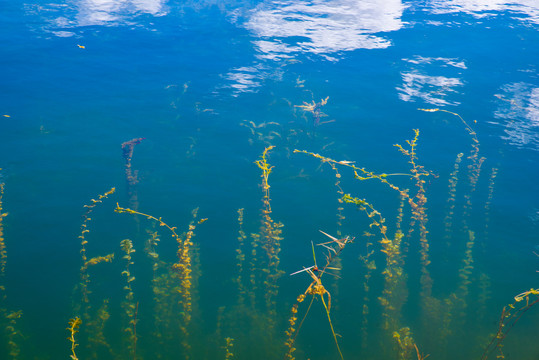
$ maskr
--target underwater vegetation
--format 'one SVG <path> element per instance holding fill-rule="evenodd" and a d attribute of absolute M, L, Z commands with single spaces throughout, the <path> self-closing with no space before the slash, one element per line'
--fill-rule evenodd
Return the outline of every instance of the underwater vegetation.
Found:
<path fill-rule="evenodd" d="M 227 289 L 234 293 L 234 301 L 210 309 L 198 290 L 202 269 L 197 233 L 199 226 L 212 226 L 211 219 L 201 218 L 197 207 L 177 226 L 160 216 L 143 212 L 137 194 L 138 172 L 132 169 L 133 150 L 144 138 L 136 138 L 122 144 L 128 193 L 127 204 L 122 206 L 114 187 L 90 200 L 81 210 L 79 281 L 73 286 L 71 315 L 65 319 L 66 329 L 65 354 L 56 354 L 54 358 L 89 359 L 356 359 L 506 359 L 505 342 L 519 321 L 539 302 L 539 289 L 525 290 L 495 316 L 487 311 L 491 292 L 490 277 L 479 264 L 482 257 L 479 245 L 487 242 L 491 204 L 495 191 L 498 169 L 494 167 L 486 171 L 478 137 L 473 127 L 458 114 L 441 109 L 419 109 L 426 112 L 440 112 L 459 120 L 470 139 L 470 148 L 454 155 L 446 180 L 437 174 L 440 169 L 427 169 L 421 162 L 421 132 L 414 128 L 410 140 L 394 145 L 406 171 L 380 172 L 363 167 L 360 160 L 337 160 L 309 149 L 280 148 L 270 142 L 286 137 L 255 122 L 241 124 L 251 130 L 252 142 L 265 146 L 257 159 L 253 159 L 252 173 L 259 173 L 260 200 L 256 227 L 246 221 L 246 208 L 237 209 L 237 228 L 234 272 L 227 274 Z M 272 172 L 280 165 L 270 158 L 275 155 L 294 157 L 320 170 L 327 168 L 335 181 L 327 191 L 335 195 L 335 230 L 318 229 L 320 237 L 305 243 L 304 253 L 313 260 L 311 265 L 300 264 L 290 273 L 285 273 L 281 258 L 287 247 L 286 227 L 272 207 Z M 22 352 L 26 338 L 21 335 L 20 322 L 22 311 L 8 309 L 5 282 L 9 242 L 4 239 L 3 229 L 6 218 L 2 201 L 6 187 L 0 183 L 0 320 L 6 360 L 31 358 Z M 129 221 L 136 234 L 133 238 L 120 238 L 106 251 L 98 247 L 92 232 L 93 216 L 106 202 L 117 203 L 113 211 Z M 446 275 L 454 279 L 440 287 L 439 274 L 432 265 L 439 260 L 432 252 L 433 242 L 457 252 L 460 258 L 445 267 Z M 444 217 L 431 218 L 429 208 L 430 184 L 443 181 L 447 183 L 446 204 Z M 103 274 L 99 269 L 113 264 L 118 268 L 117 296 L 96 290 Z M 314 127 L 324 124 L 321 108 L 329 102 L 327 98 L 295 106 L 311 116 Z M 481 204 L 475 195 L 486 172 L 486 197 Z M 498 323 L 487 330 L 479 325 L 487 317 Z M 480 223 L 471 216 L 479 208 L 484 215 Z M 443 229 L 443 234 L 431 235 L 433 225 Z M 175 247 L 173 256 L 162 248 Z M 462 345 L 466 340 L 474 344 L 473 349 Z M 392 200 L 380 203 L 380 194 Z M 283 282 L 294 279 L 294 288 Z"/>

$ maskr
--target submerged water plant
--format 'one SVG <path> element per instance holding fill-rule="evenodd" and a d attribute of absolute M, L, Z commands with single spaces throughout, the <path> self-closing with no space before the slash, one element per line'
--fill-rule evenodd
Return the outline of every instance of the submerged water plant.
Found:
<path fill-rule="evenodd" d="M 295 275 L 302 272 L 306 272 L 311 277 L 312 281 L 303 294 L 299 295 L 296 302 L 291 309 L 292 314 L 289 320 L 289 327 L 286 331 L 287 339 L 285 343 L 287 350 L 285 355 L 285 359 L 294 359 L 293 354 L 296 349 L 294 348 L 295 341 L 301 329 L 303 323 L 308 315 L 316 295 L 320 297 L 326 313 L 336 347 L 338 351 L 340 358 L 343 359 L 343 355 L 339 345 L 330 315 L 331 305 L 331 293 L 326 289 L 322 283 L 321 278 L 327 271 L 336 268 L 330 267 L 349 243 L 353 242 L 354 238 L 347 237 L 338 239 L 321 231 L 325 235 L 329 237 L 331 241 L 317 244 L 317 246 L 322 246 L 328 251 L 326 255 L 326 261 L 325 265 L 319 268 L 316 262 L 316 258 L 315 254 L 314 245 L 311 243 L 313 254 L 314 265 L 290 274 Z M 297 315 L 299 304 L 302 303 L 307 295 L 312 295 L 311 300 L 305 313 L 298 327 L 294 329 L 297 319 Z M 324 296 L 325 294 L 327 298 L 327 304 Z"/>

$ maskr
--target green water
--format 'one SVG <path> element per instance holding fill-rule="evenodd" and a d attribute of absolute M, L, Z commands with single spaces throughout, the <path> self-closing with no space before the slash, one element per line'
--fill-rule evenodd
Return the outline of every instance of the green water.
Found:
<path fill-rule="evenodd" d="M 0 181 L 3 185 L 0 257 L 0 359 L 262 359 L 448 359 L 496 359 L 502 349 L 505 359 L 539 360 L 537 294 L 515 297 L 537 286 L 539 211 L 539 106 L 537 6 L 528 0 L 499 3 L 448 1 L 302 1 L 198 2 L 67 0 L 50 3 L 12 2 L 0 5 L 0 90 Z M 262 152 L 271 146 L 266 155 L 268 176 L 264 185 Z M 82 320 L 71 340 L 70 319 Z M 115 192 L 102 199 L 98 198 L 114 186 Z M 133 139 L 133 154 L 125 150 Z"/>

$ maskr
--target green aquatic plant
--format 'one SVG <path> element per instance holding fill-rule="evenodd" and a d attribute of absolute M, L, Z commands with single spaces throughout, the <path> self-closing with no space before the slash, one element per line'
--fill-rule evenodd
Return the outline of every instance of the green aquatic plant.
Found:
<path fill-rule="evenodd" d="M 132 285 L 136 277 L 131 274 L 131 265 L 135 265 L 132 259 L 132 255 L 135 251 L 132 240 L 127 239 L 123 239 L 120 244 L 122 251 L 126 254 L 122 257 L 125 261 L 125 270 L 122 271 L 121 275 L 125 277 L 126 282 L 124 287 L 125 295 L 125 299 L 122 303 L 122 307 L 127 321 L 127 326 L 124 327 L 123 332 L 126 338 L 127 347 L 135 360 L 136 354 L 137 336 L 136 331 L 138 307 L 138 302 L 135 301 L 134 291 Z"/>
<path fill-rule="evenodd" d="M 3 316 L 7 321 L 5 328 L 5 333 L 7 337 L 8 342 L 7 342 L 9 353 L 10 358 L 14 360 L 18 359 L 21 352 L 21 346 L 20 341 L 24 338 L 22 334 L 19 329 L 17 322 L 22 316 L 22 310 L 16 311 L 8 311 L 5 309 L 1 309 Z"/>
<path fill-rule="evenodd" d="M 478 180 L 480 176 L 482 165 L 486 158 L 479 156 L 480 147 L 480 143 L 478 139 L 477 134 L 473 127 L 466 122 L 462 116 L 457 113 L 438 108 L 428 109 L 419 108 L 418 110 L 426 112 L 442 112 L 450 114 L 457 117 L 462 123 L 470 136 L 472 141 L 470 153 L 467 158 L 472 163 L 467 167 L 468 171 L 469 189 L 464 195 L 464 199 L 463 220 L 464 230 L 468 230 L 468 226 L 467 222 L 472 208 L 472 196 L 475 191 Z"/>
<path fill-rule="evenodd" d="M 95 314 L 85 326 L 87 334 L 92 334 L 86 339 L 88 347 L 91 351 L 90 357 L 94 359 L 98 359 L 105 354 L 106 354 L 112 358 L 117 357 L 113 350 L 105 335 L 105 328 L 111 316 L 109 310 L 109 299 L 103 299 L 101 306 L 97 310 Z M 104 353 L 101 355 L 100 350 L 104 348 Z"/>
<path fill-rule="evenodd" d="M 258 123 L 258 124 L 251 120 L 250 121 L 244 120 L 239 125 L 247 128 L 251 134 L 251 136 L 248 140 L 249 144 L 252 145 L 257 141 L 263 143 L 267 147 L 271 146 L 271 144 L 282 137 L 281 133 L 281 125 L 274 121 Z"/>
<path fill-rule="evenodd" d="M 275 147 L 270 146 L 265 148 L 255 163 L 260 171 L 262 195 L 262 204 L 259 217 L 260 225 L 257 232 L 251 232 L 248 238 L 244 224 L 245 209 L 238 209 L 238 229 L 236 255 L 236 271 L 232 280 L 237 290 L 236 302 L 231 307 L 220 307 L 217 320 L 216 338 L 221 338 L 222 332 L 235 338 L 235 351 L 239 357 L 256 349 L 263 349 L 268 354 L 276 352 L 275 339 L 279 316 L 277 309 L 277 297 L 279 289 L 279 280 L 284 272 L 280 268 L 280 258 L 283 224 L 273 219 L 272 214 L 269 179 L 274 167 L 268 161 L 270 151 Z"/>
<path fill-rule="evenodd" d="M 82 321 L 79 317 L 75 317 L 75 318 L 69 320 L 69 327 L 66 329 L 70 332 L 68 339 L 70 341 L 71 345 L 71 353 L 70 358 L 73 360 L 78 360 L 75 350 L 78 345 L 75 338 L 75 334 L 79 332 L 79 328 L 82 323 Z"/>
<path fill-rule="evenodd" d="M 397 230 L 393 238 L 387 237 L 387 232 L 386 219 L 375 209 L 373 205 L 364 200 L 345 194 L 342 200 L 347 203 L 355 204 L 370 220 L 369 228 L 377 228 L 381 236 L 380 242 L 381 248 L 381 252 L 385 254 L 386 264 L 385 268 L 382 273 L 384 277 L 384 288 L 381 295 L 378 299 L 383 308 L 382 317 L 382 328 L 396 340 L 399 346 L 399 359 L 407 359 L 412 351 L 414 343 L 410 329 L 401 325 L 402 308 L 408 297 L 408 291 L 406 285 L 407 276 L 403 270 L 404 262 L 401 249 L 403 234 L 400 230 Z M 368 259 L 363 259 L 368 271 L 366 272 L 370 278 L 370 268 L 375 268 L 375 263 L 370 264 Z M 368 312 L 368 308 L 364 309 L 364 320 Z M 368 278 L 366 278 L 365 286 L 368 286 Z"/>
<path fill-rule="evenodd" d="M 238 233 L 238 247 L 236 250 L 236 255 L 237 277 L 235 280 L 238 288 L 238 305 L 243 306 L 245 302 L 245 298 L 247 294 L 245 287 L 244 280 L 244 263 L 246 258 L 244 252 L 245 242 L 247 237 L 243 229 L 243 216 L 244 209 L 238 209 L 238 227 L 239 225 Z"/>
<path fill-rule="evenodd" d="M 491 170 L 490 177 L 489 175 L 488 192 L 487 199 L 485 203 L 484 209 L 485 227 L 485 242 L 487 241 L 488 235 L 488 229 L 490 221 L 490 217 L 491 203 L 494 195 L 495 183 L 496 178 L 498 173 L 498 169 L 494 167 Z"/>
<path fill-rule="evenodd" d="M 195 230 L 198 225 L 203 223 L 208 219 L 204 218 L 197 221 L 197 213 L 198 209 L 192 210 L 193 219 L 189 225 L 187 232 L 181 236 L 176 231 L 176 227 L 171 227 L 160 218 L 131 209 L 120 207 L 118 203 L 114 211 L 118 213 L 126 213 L 134 215 L 139 215 L 148 219 L 156 222 L 159 226 L 167 228 L 170 232 L 172 237 L 177 243 L 177 261 L 170 267 L 170 273 L 162 276 L 162 281 L 158 282 L 154 282 L 154 292 L 158 297 L 160 290 L 158 285 L 165 286 L 169 289 L 164 291 L 171 291 L 175 294 L 179 294 L 177 306 L 181 309 L 176 315 L 180 315 L 179 329 L 182 336 L 180 341 L 183 349 L 183 356 L 186 360 L 191 357 L 190 333 L 189 328 L 191 323 L 192 311 L 192 282 L 193 278 L 192 269 L 192 250 L 193 244 L 192 240 L 195 234 Z M 161 307 L 167 307 L 167 304 L 160 302 Z M 162 321 L 168 321 L 168 319 L 159 319 Z"/>
<path fill-rule="evenodd" d="M 330 267 L 348 244 L 353 242 L 354 238 L 347 237 L 339 239 L 320 231 L 332 240 L 324 243 L 317 244 L 317 246 L 322 246 L 328 251 L 326 255 L 326 263 L 322 268 L 317 267 L 314 246 L 311 242 L 313 254 L 314 265 L 308 268 L 305 268 L 290 275 L 306 272 L 311 277 L 312 281 L 303 294 L 298 295 L 297 301 L 293 306 L 291 311 L 292 313 L 289 322 L 289 326 L 285 333 L 287 337 L 285 344 L 287 351 L 285 355 L 285 359 L 294 359 L 293 354 L 296 350 L 295 346 L 295 341 L 310 310 L 316 295 L 320 297 L 326 313 L 335 344 L 341 359 L 343 359 L 343 355 L 334 329 L 330 314 L 331 306 L 331 294 L 324 286 L 321 280 L 322 276 L 330 270 L 337 268 Z M 296 323 L 299 304 L 303 302 L 307 295 L 312 295 L 311 300 L 302 320 L 297 328 L 294 327 Z M 327 302 L 324 297 L 326 294 Z"/>
<path fill-rule="evenodd" d="M 296 105 L 294 106 L 312 114 L 313 118 L 313 125 L 316 127 L 320 125 L 334 121 L 335 120 L 325 121 L 321 121 L 322 118 L 328 116 L 321 111 L 322 107 L 326 105 L 329 99 L 329 95 L 328 97 L 322 99 L 318 102 L 312 101 L 312 103 L 303 102 L 303 105 Z"/>
<path fill-rule="evenodd" d="M 456 158 L 454 165 L 454 168 L 450 175 L 449 182 L 449 193 L 447 201 L 447 213 L 444 220 L 445 228 L 445 238 L 448 244 L 450 240 L 450 236 L 452 229 L 453 225 L 453 221 L 456 198 L 456 190 L 459 178 L 458 176 L 463 155 L 463 153 L 459 153 Z"/>
<path fill-rule="evenodd" d="M 359 259 L 362 264 L 364 269 L 363 282 L 362 286 L 363 288 L 363 295 L 362 316 L 360 332 L 361 336 L 361 346 L 363 350 L 367 347 L 369 335 L 368 326 L 368 318 L 370 310 L 369 308 L 370 298 L 369 294 L 370 290 L 370 280 L 375 269 L 376 271 L 376 263 L 373 258 L 374 250 L 372 249 L 373 243 L 371 239 L 369 239 L 375 235 L 365 231 L 363 235 L 366 237 L 365 244 L 365 254 L 359 256 Z"/>
<path fill-rule="evenodd" d="M 234 353 L 233 355 L 232 349 L 234 345 L 234 339 L 229 337 L 225 338 L 225 347 L 224 345 L 225 353 L 225 360 L 233 359 L 234 357 Z"/>
<path fill-rule="evenodd" d="M 410 226 L 410 232 L 412 231 L 416 222 L 418 223 L 419 231 L 421 266 L 421 275 L 420 282 L 422 287 L 421 294 L 424 302 L 428 302 L 432 292 L 432 285 L 433 281 L 430 274 L 429 267 L 431 262 L 429 258 L 429 244 L 427 236 L 428 233 L 427 226 L 428 219 L 426 209 L 427 200 L 425 188 L 425 178 L 433 174 L 425 170 L 424 166 L 417 164 L 417 146 L 419 135 L 419 130 L 414 129 L 414 139 L 406 141 L 408 149 L 398 144 L 393 145 L 404 155 L 408 157 L 411 167 L 410 171 L 414 180 L 417 191 L 414 197 L 407 197 L 412 213 L 412 220 Z M 400 196 L 405 196 L 402 192 Z"/>
<path fill-rule="evenodd" d="M 104 335 L 104 327 L 109 317 L 108 308 L 105 303 L 99 308 L 93 311 L 90 296 L 92 292 L 90 289 L 90 268 L 101 263 L 109 263 L 113 261 L 114 257 L 114 253 L 89 257 L 87 248 L 93 211 L 114 193 L 116 189 L 113 187 L 108 191 L 91 200 L 90 204 L 84 205 L 86 209 L 80 229 L 81 229 L 78 238 L 80 242 L 81 265 L 79 271 L 80 280 L 74 289 L 74 293 L 73 314 L 77 317 L 83 319 L 86 325 L 83 332 L 83 337 L 86 341 L 86 346 L 90 351 L 90 356 L 95 359 L 99 357 L 98 352 L 102 347 L 106 349 L 108 354 L 112 354 L 112 349 Z"/>
<path fill-rule="evenodd" d="M 419 134 L 419 130 L 414 130 L 415 137 L 411 140 L 407 140 L 408 148 L 399 145 L 395 145 L 403 155 L 407 156 L 411 165 L 410 174 L 400 173 L 389 174 L 372 172 L 356 165 L 354 161 L 337 161 L 321 155 L 303 150 L 295 150 L 296 153 L 303 153 L 319 159 L 323 163 L 328 163 L 335 172 L 338 179 L 342 176 L 337 169 L 337 165 L 352 169 L 355 179 L 360 181 L 377 180 L 397 191 L 401 199 L 396 222 L 397 230 L 393 239 L 387 236 L 387 227 L 385 218 L 368 201 L 346 194 L 342 195 L 342 201 L 354 204 L 371 219 L 370 228 L 377 227 L 382 237 L 380 241 L 381 250 L 386 256 L 386 267 L 382 273 L 385 279 L 385 284 L 382 296 L 378 298 L 384 310 L 384 321 L 382 327 L 392 335 L 401 328 L 400 322 L 401 310 L 407 298 L 406 275 L 403 270 L 404 263 L 401 251 L 403 234 L 400 228 L 403 216 L 403 206 L 405 201 L 409 204 L 412 212 L 411 230 L 418 222 L 420 235 L 422 274 L 421 281 L 423 289 L 422 293 L 424 298 L 430 297 L 432 282 L 428 268 L 430 262 L 428 254 L 429 246 L 427 239 L 427 218 L 425 205 L 427 200 L 424 186 L 426 177 L 433 174 L 417 163 L 417 155 L 416 151 Z M 403 176 L 408 177 L 415 181 L 417 193 L 411 197 L 409 190 L 398 187 L 388 179 L 394 176 Z M 376 264 L 363 256 L 362 261 L 367 269 L 364 286 L 365 294 L 368 294 L 368 282 L 371 270 L 376 268 Z M 363 309 L 365 328 L 369 311 L 368 304 L 364 303 Z M 399 349 L 400 357 L 405 358 L 410 351 L 410 347 Z M 367 331 L 362 332 L 365 336 Z"/>
<path fill-rule="evenodd" d="M 3 280 L 5 276 L 6 267 L 7 261 L 7 252 L 6 247 L 3 230 L 3 218 L 7 216 L 7 213 L 3 213 L 3 207 L 2 201 L 4 193 L 4 183 L 0 183 L 0 302 L 5 296 L 5 285 L 3 284 Z"/>
<path fill-rule="evenodd" d="M 15 311 L 9 310 L 6 303 L 7 295 L 5 280 L 7 263 L 7 249 L 4 237 L 3 229 L 4 229 L 3 219 L 8 215 L 3 209 L 4 183 L 0 183 L 0 327 L 4 328 L 4 333 L 7 339 L 7 347 L 10 358 L 14 360 L 18 359 L 21 351 L 20 342 L 23 337 L 19 329 L 17 322 L 22 316 L 22 310 Z"/>
<path fill-rule="evenodd" d="M 284 272 L 279 268 L 280 260 L 279 254 L 281 250 L 282 230 L 283 224 L 279 222 L 275 222 L 271 217 L 272 209 L 271 211 L 270 193 L 269 176 L 273 168 L 267 161 L 268 152 L 274 148 L 274 146 L 270 146 L 265 148 L 259 160 L 255 160 L 255 164 L 262 170 L 261 176 L 262 180 L 261 184 L 263 191 L 261 228 L 257 239 L 261 244 L 262 249 L 265 251 L 267 263 L 266 267 L 261 270 L 265 273 L 264 285 L 265 287 L 264 298 L 270 321 L 276 318 L 276 306 L 275 299 L 278 293 L 278 286 L 277 282 Z M 274 323 L 269 326 L 274 328 Z"/>
<path fill-rule="evenodd" d="M 481 360 L 486 360 L 494 351 L 498 351 L 497 359 L 505 359 L 505 355 L 503 351 L 503 342 L 509 333 L 521 318 L 530 308 L 539 303 L 539 290 L 533 288 L 514 297 L 514 302 L 504 307 L 502 310 L 498 324 L 498 328 L 496 334 L 494 335 L 481 356 Z"/>
<path fill-rule="evenodd" d="M 138 201 L 138 197 L 136 189 L 136 185 L 138 182 L 138 170 L 133 171 L 132 166 L 132 159 L 135 146 L 140 143 L 145 139 L 143 138 L 135 138 L 125 142 L 121 145 L 123 156 L 125 163 L 125 171 L 130 208 L 131 207 L 136 210 L 139 206 Z"/>
<path fill-rule="evenodd" d="M 91 199 L 90 205 L 83 205 L 86 209 L 81 226 L 81 232 L 78 237 L 81 243 L 81 248 L 80 252 L 81 256 L 80 279 L 78 286 L 81 297 L 81 301 L 85 307 L 84 316 L 85 320 L 89 319 L 88 311 L 90 302 L 89 297 L 90 292 L 89 288 L 90 280 L 90 276 L 87 269 L 102 262 L 111 262 L 115 255 L 112 253 L 105 256 L 99 256 L 88 258 L 86 245 L 88 244 L 87 236 L 90 231 L 89 229 L 89 225 L 92 219 L 90 216 L 96 207 L 116 191 L 114 187 L 103 194 L 100 194 L 97 199 Z M 80 303 L 76 306 L 80 309 Z"/>
<path fill-rule="evenodd" d="M 485 158 L 480 156 L 480 143 L 476 131 L 462 116 L 457 113 L 441 109 L 418 109 L 427 112 L 440 112 L 449 114 L 458 118 L 463 125 L 471 140 L 471 148 L 467 157 L 467 184 L 466 189 L 461 196 L 463 200 L 461 217 L 462 225 L 458 228 L 454 226 L 455 207 L 457 196 L 457 185 L 461 164 L 463 157 L 463 153 L 458 154 L 455 162 L 453 171 L 450 175 L 449 184 L 448 209 L 444 220 L 445 230 L 445 237 L 447 245 L 462 244 L 463 254 L 462 264 L 458 271 L 458 278 L 457 289 L 444 299 L 436 301 L 431 297 L 433 307 L 427 322 L 431 324 L 435 323 L 436 313 L 444 313 L 440 328 L 442 348 L 445 348 L 450 335 L 457 334 L 461 328 L 466 327 L 469 290 L 473 280 L 474 260 L 473 251 L 476 243 L 477 229 L 472 228 L 470 219 L 472 212 L 473 196 L 475 192 Z M 497 169 L 493 168 L 489 181 L 487 199 L 485 203 L 485 239 L 488 226 L 488 218 L 490 203 L 492 199 Z M 489 292 L 485 286 L 489 283 L 481 280 L 481 304 L 477 304 L 483 309 Z"/>

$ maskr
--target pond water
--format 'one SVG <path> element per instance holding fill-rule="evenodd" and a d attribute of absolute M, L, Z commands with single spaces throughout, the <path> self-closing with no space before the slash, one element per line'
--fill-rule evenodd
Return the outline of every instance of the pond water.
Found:
<path fill-rule="evenodd" d="M 5 359 L 329 359 L 470 359 L 538 359 L 539 294 L 529 291 L 539 286 L 539 6 L 535 0 L 329 1 L 254 1 L 66 0 L 51 2 L 5 2 L 0 5 L 0 90 L 0 182 L 3 186 L 0 216 L 0 358 Z"/>

